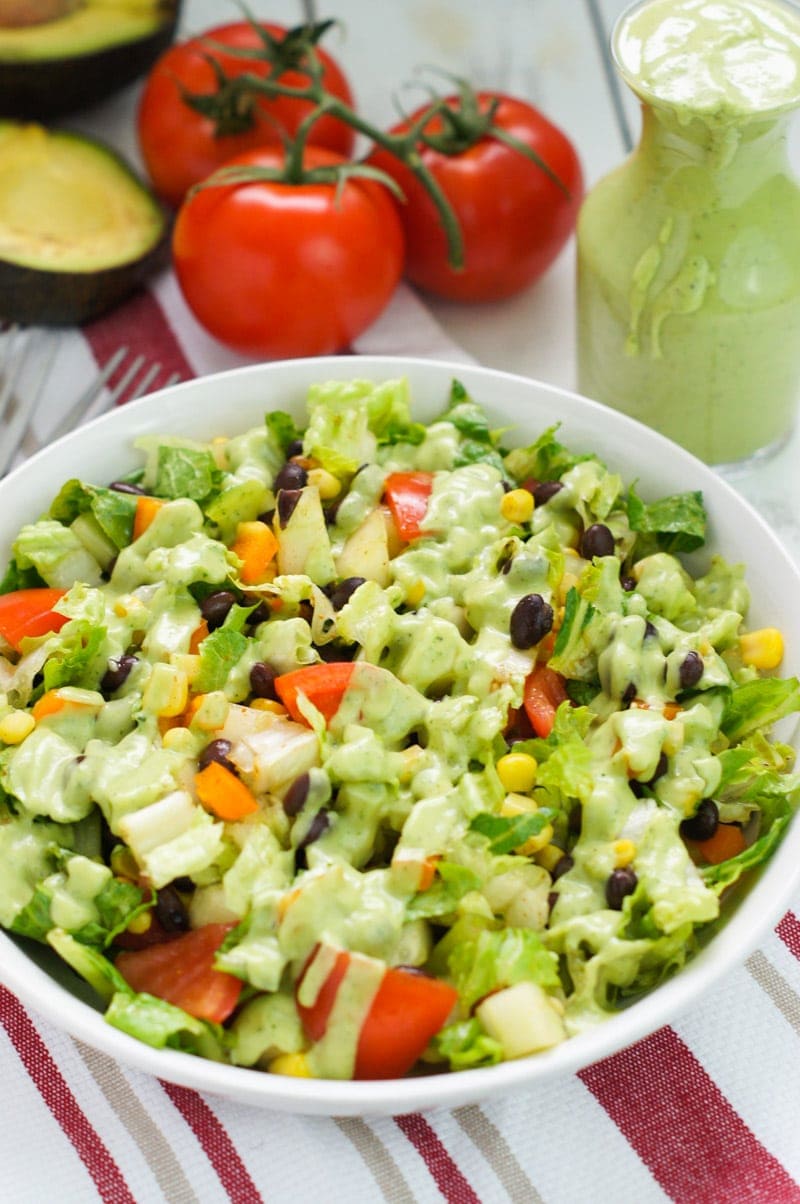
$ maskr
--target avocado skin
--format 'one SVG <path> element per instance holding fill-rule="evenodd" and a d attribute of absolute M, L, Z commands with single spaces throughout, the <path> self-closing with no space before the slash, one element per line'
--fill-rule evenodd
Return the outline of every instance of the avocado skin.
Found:
<path fill-rule="evenodd" d="M 70 55 L 57 59 L 0 62 L 0 116 L 22 119 L 45 119 L 63 116 L 100 102 L 146 74 L 155 61 L 173 43 L 180 16 L 181 0 L 170 0 L 164 6 L 164 20 L 155 31 L 142 38 L 83 54 Z"/>
<path fill-rule="evenodd" d="M 146 254 L 132 263 L 85 273 L 43 271 L 0 260 L 0 319 L 25 325 L 80 325 L 100 316 L 116 306 L 148 280 L 155 273 L 168 265 L 170 252 L 170 227 L 167 221 L 161 240 Z"/>

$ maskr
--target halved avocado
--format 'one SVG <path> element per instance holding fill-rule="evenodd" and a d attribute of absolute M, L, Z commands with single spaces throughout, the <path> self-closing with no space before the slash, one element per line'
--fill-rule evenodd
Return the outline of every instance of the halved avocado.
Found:
<path fill-rule="evenodd" d="M 40 119 L 61 116 L 102 100 L 144 74 L 174 39 L 182 0 L 53 0 L 47 5 L 38 0 L 0 0 L 0 116 Z"/>
<path fill-rule="evenodd" d="M 67 131 L 50 131 L 38 125 L 0 122 L 0 318 L 27 324 L 77 324 L 94 318 L 122 300 L 167 261 L 169 252 L 169 220 L 165 209 L 116 153 L 101 143 Z"/>

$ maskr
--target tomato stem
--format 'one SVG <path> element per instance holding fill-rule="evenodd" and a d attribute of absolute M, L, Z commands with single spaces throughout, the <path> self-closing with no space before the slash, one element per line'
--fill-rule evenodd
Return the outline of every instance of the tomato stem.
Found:
<path fill-rule="evenodd" d="M 446 195 L 419 152 L 420 144 L 447 156 L 461 153 L 485 137 L 495 138 L 532 161 L 569 196 L 568 188 L 534 150 L 495 124 L 494 117 L 501 98 L 493 97 L 484 109 L 471 85 L 461 77 L 452 77 L 458 89 L 457 106 L 434 94 L 430 103 L 404 133 L 390 133 L 375 126 L 344 101 L 326 90 L 323 81 L 324 67 L 315 45 L 333 22 L 297 26 L 278 39 L 245 12 L 263 44 L 263 50 L 218 48 L 226 53 L 253 60 L 267 60 L 271 72 L 264 78 L 247 73 L 230 78 L 216 63 L 217 92 L 195 95 L 182 88 L 183 101 L 216 122 L 218 135 L 247 127 L 252 118 L 258 94 L 272 100 L 280 96 L 313 105 L 292 140 L 285 139 L 286 161 L 280 178 L 291 185 L 321 179 L 319 168 L 309 172 L 303 167 L 304 151 L 315 125 L 324 115 L 339 120 L 406 165 L 426 191 L 437 211 L 447 242 L 449 266 L 457 270 L 464 267 L 463 234 L 457 216 Z M 279 78 L 288 66 L 307 77 L 305 86 L 283 84 Z M 232 183 L 236 177 L 215 173 L 209 184 Z M 351 164 L 351 174 L 366 174 L 364 161 Z M 426 132 L 435 117 L 441 122 L 441 132 Z M 388 176 L 370 171 L 371 176 L 388 185 Z M 344 181 L 348 173 L 340 171 L 337 177 Z"/>

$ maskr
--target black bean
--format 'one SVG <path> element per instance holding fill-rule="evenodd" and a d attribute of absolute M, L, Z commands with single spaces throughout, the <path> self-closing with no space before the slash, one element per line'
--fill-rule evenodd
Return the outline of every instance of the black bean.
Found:
<path fill-rule="evenodd" d="M 521 598 L 515 606 L 510 619 L 510 635 L 512 644 L 519 649 L 530 649 L 552 630 L 554 615 L 553 609 L 540 594 L 532 593 Z"/>
<path fill-rule="evenodd" d="M 658 638 L 658 631 L 654 624 L 651 621 L 647 620 L 645 624 L 644 638 Z"/>
<path fill-rule="evenodd" d="M 704 664 L 703 659 L 697 651 L 689 650 L 681 663 L 679 671 L 679 679 L 681 688 L 686 689 L 690 688 L 696 685 L 702 677 L 704 670 Z"/>
<path fill-rule="evenodd" d="M 358 649 L 358 644 L 345 644 L 339 641 L 334 641 L 331 643 L 319 646 L 313 645 L 324 663 L 333 663 L 348 662 L 352 661 Z"/>
<path fill-rule="evenodd" d="M 582 804 L 576 803 L 571 809 L 568 816 L 568 832 L 573 835 L 579 835 L 582 828 Z"/>
<path fill-rule="evenodd" d="M 286 815 L 290 817 L 296 816 L 302 809 L 307 799 L 310 786 L 310 777 L 306 771 L 294 780 L 283 799 L 283 808 Z"/>
<path fill-rule="evenodd" d="M 307 484 L 308 478 L 307 470 L 299 463 L 288 461 L 281 468 L 276 475 L 273 484 L 273 489 L 276 493 L 282 490 L 300 490 Z"/>
<path fill-rule="evenodd" d="M 620 582 L 622 589 L 626 592 L 631 592 L 635 590 L 637 583 L 634 577 L 629 575 L 625 575 L 621 577 Z"/>
<path fill-rule="evenodd" d="M 337 497 L 330 502 L 325 504 L 323 508 L 326 526 L 334 526 L 337 520 L 339 509 L 346 495 L 343 491 Z"/>
<path fill-rule="evenodd" d="M 116 492 L 140 496 L 146 495 L 146 491 L 142 488 L 134 483 L 123 481 L 112 481 L 108 488 Z"/>
<path fill-rule="evenodd" d="M 557 861 L 552 871 L 551 876 L 554 882 L 564 874 L 573 868 L 574 864 L 573 858 L 569 855 L 565 854 Z"/>
<path fill-rule="evenodd" d="M 236 596 L 233 592 L 226 590 L 221 590 L 210 594 L 201 602 L 200 607 L 201 614 L 210 631 L 222 626 L 236 600 Z"/>
<path fill-rule="evenodd" d="M 275 515 L 275 508 L 262 512 L 257 516 L 258 520 L 268 526 L 272 527 Z"/>
<path fill-rule="evenodd" d="M 303 442 L 302 438 L 298 438 L 291 441 L 287 446 L 285 450 L 285 453 L 287 460 L 303 454 Z"/>
<path fill-rule="evenodd" d="M 108 667 L 100 683 L 100 691 L 105 695 L 113 694 L 122 687 L 137 661 L 136 657 L 130 654 L 124 654 L 117 658 L 111 658 L 108 663 Z"/>
<path fill-rule="evenodd" d="M 716 803 L 711 799 L 706 798 L 700 802 L 693 816 L 682 821 L 679 828 L 680 834 L 685 838 L 696 841 L 703 841 L 709 839 L 715 834 L 719 821 L 719 812 Z"/>
<path fill-rule="evenodd" d="M 533 495 L 536 506 L 544 505 L 556 494 L 562 490 L 563 486 L 561 482 L 557 480 L 552 481 L 536 482 L 527 483 L 522 487 L 529 488 Z"/>
<path fill-rule="evenodd" d="M 365 583 L 366 578 L 358 576 L 353 576 L 342 579 L 332 590 L 329 595 L 333 608 L 337 611 L 342 609 L 359 587 Z"/>
<path fill-rule="evenodd" d="M 548 908 L 551 912 L 559 898 L 559 892 L 552 891 L 549 892 L 547 898 Z"/>
<path fill-rule="evenodd" d="M 651 786 L 661 777 L 667 772 L 668 766 L 668 759 L 666 754 L 662 751 L 660 755 L 654 772 L 652 776 L 646 784 Z"/>
<path fill-rule="evenodd" d="M 615 544 L 613 534 L 607 526 L 600 523 L 589 525 L 582 537 L 580 550 L 583 557 L 590 560 L 595 557 L 603 557 L 613 555 L 615 550 Z"/>
<path fill-rule="evenodd" d="M 297 846 L 298 851 L 307 847 L 323 836 L 330 826 L 331 822 L 329 813 L 326 808 L 321 808 L 314 816 L 305 834 L 301 839 Z"/>
<path fill-rule="evenodd" d="M 289 521 L 298 503 L 302 493 L 301 489 L 282 489 L 277 496 L 277 510 L 279 521 L 281 528 L 285 528 Z"/>
<path fill-rule="evenodd" d="M 155 911 L 158 919 L 164 929 L 168 933 L 176 933 L 185 932 L 190 929 L 189 915 L 183 901 L 174 886 L 168 885 L 157 892 Z"/>
<path fill-rule="evenodd" d="M 237 772 L 234 765 L 229 759 L 229 755 L 232 750 L 232 742 L 226 739 L 218 738 L 209 742 L 198 757 L 198 769 L 201 771 L 214 761 L 235 774 Z"/>
<path fill-rule="evenodd" d="M 621 910 L 624 898 L 635 891 L 638 881 L 636 874 L 630 867 L 614 869 L 606 881 L 605 894 L 608 907 L 614 910 Z"/>
<path fill-rule="evenodd" d="M 630 682 L 626 687 L 621 697 L 621 702 L 623 706 L 629 707 L 636 697 L 637 689 L 635 682 Z"/>
<path fill-rule="evenodd" d="M 260 661 L 252 665 L 249 676 L 249 681 L 252 694 L 256 697 L 276 701 L 278 697 L 274 684 L 277 675 L 275 669 L 266 662 Z"/>
<path fill-rule="evenodd" d="M 646 787 L 645 783 L 641 782 L 636 779 L 631 779 L 628 784 L 631 791 L 636 798 L 640 798 L 644 797 Z"/>
<path fill-rule="evenodd" d="M 252 626 L 257 626 L 270 620 L 273 616 L 271 609 L 265 602 L 261 602 L 250 614 L 247 618 L 246 622 Z"/>

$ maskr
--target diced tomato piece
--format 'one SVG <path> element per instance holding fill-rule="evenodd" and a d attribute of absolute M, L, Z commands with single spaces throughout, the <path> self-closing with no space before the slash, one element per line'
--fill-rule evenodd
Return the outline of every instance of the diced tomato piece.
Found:
<path fill-rule="evenodd" d="M 235 1010 L 243 984 L 240 979 L 214 968 L 214 958 L 224 939 L 235 925 L 217 923 L 198 928 L 166 942 L 135 951 L 120 953 L 114 965 L 134 991 L 153 995 L 181 1008 L 194 1017 L 220 1024 Z"/>
<path fill-rule="evenodd" d="M 390 473 L 384 484 L 384 497 L 390 509 L 400 536 L 405 542 L 411 542 L 424 534 L 420 526 L 426 515 L 433 486 L 434 477 L 432 473 L 417 471 Z"/>
<path fill-rule="evenodd" d="M 431 1039 L 443 1026 L 457 1001 L 457 991 L 448 984 L 413 970 L 402 968 L 387 968 L 359 1034 L 354 1071 L 354 1079 L 389 1079 L 402 1077 L 414 1066 Z M 296 1006 L 307 1035 L 314 1042 L 324 1037 L 337 993 L 350 962 L 350 954 L 341 950 L 337 957 L 312 1007 Z"/>
<path fill-rule="evenodd" d="M 544 665 L 536 665 L 526 680 L 523 698 L 524 709 L 537 736 L 542 737 L 548 736 L 552 730 L 556 712 L 560 704 L 568 699 L 564 678 L 557 672 Z"/>
<path fill-rule="evenodd" d="M 53 608 L 64 595 L 64 590 L 46 587 L 19 590 L 0 596 L 0 634 L 18 651 L 21 640 L 26 637 L 34 637 L 57 631 L 69 621 L 68 617 L 54 612 Z"/>
<path fill-rule="evenodd" d="M 298 699 L 301 693 L 318 709 L 328 723 L 334 716 L 351 681 L 354 665 L 350 662 L 334 662 L 310 665 L 279 676 L 274 681 L 276 692 L 292 718 L 297 722 L 308 724 L 299 708 Z"/>

